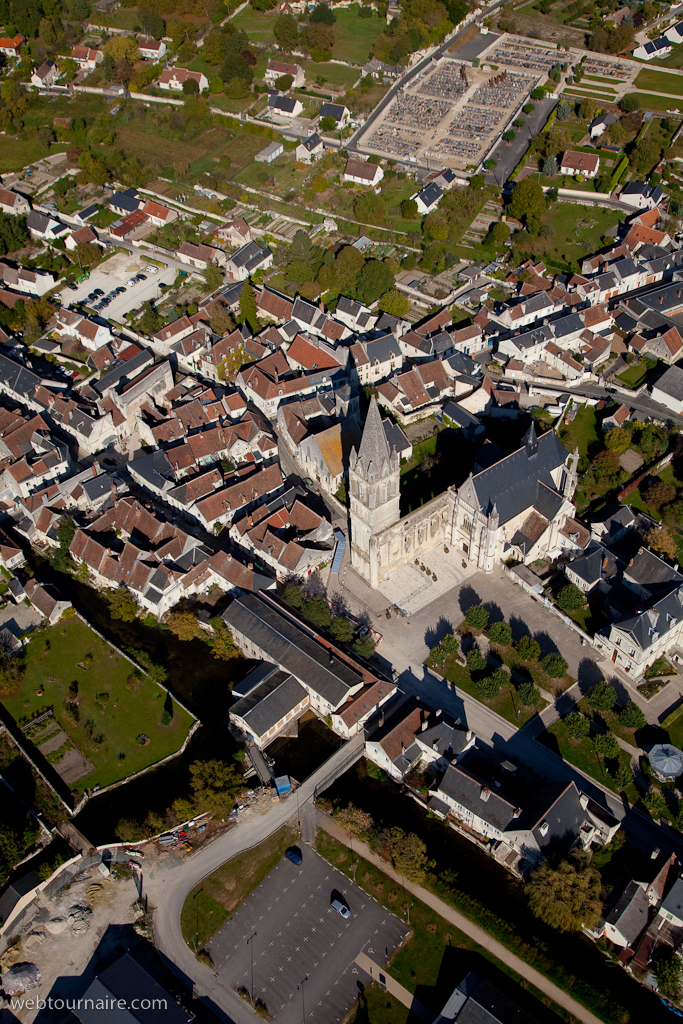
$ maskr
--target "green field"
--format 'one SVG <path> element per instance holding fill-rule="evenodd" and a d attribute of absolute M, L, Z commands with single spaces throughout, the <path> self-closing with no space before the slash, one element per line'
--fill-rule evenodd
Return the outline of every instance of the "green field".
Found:
<path fill-rule="evenodd" d="M 325 79 L 325 83 L 337 87 L 349 88 L 354 85 L 359 76 L 358 69 L 337 64 L 325 63 L 317 63 L 303 59 L 298 60 L 306 75 L 306 87 L 326 92 L 326 85 L 316 86 L 316 80 L 319 76 Z"/>
<path fill-rule="evenodd" d="M 29 720 L 34 714 L 51 706 L 56 720 L 77 746 L 95 766 L 92 772 L 79 780 L 74 787 L 80 791 L 98 784 L 102 786 L 121 780 L 177 751 L 182 745 L 192 723 L 192 717 L 174 703 L 172 724 L 163 727 L 160 721 L 166 698 L 165 691 L 143 676 L 139 686 L 132 691 L 125 685 L 134 670 L 132 665 L 77 618 L 65 618 L 55 626 L 35 631 L 25 650 L 25 674 L 19 692 L 1 702 L 16 721 Z M 73 681 L 78 684 L 78 721 L 75 725 L 66 718 L 64 704 Z M 143 746 L 135 741 L 140 734 L 148 735 L 150 742 Z M 92 655 L 92 662 L 87 665 L 87 655 Z"/>
<path fill-rule="evenodd" d="M 564 95 L 593 98 L 613 102 L 616 94 L 608 93 L 599 89 L 598 87 L 590 90 L 568 86 L 565 90 Z"/>
<path fill-rule="evenodd" d="M 612 773 L 608 772 L 603 760 L 597 753 L 590 738 L 577 741 L 568 736 L 563 720 L 558 720 L 545 732 L 538 737 L 538 741 L 559 753 L 561 757 L 615 792 L 619 792 Z M 629 768 L 631 757 L 625 750 L 621 749 L 618 764 Z M 638 796 L 634 784 L 630 784 L 626 791 L 631 802 L 636 803 Z M 615 766 L 609 762 L 610 770 Z"/>
<path fill-rule="evenodd" d="M 641 386 L 644 381 L 648 371 L 647 365 L 637 364 L 628 367 L 624 372 L 617 375 L 617 378 L 624 386 L 634 390 Z"/>
<path fill-rule="evenodd" d="M 17 137 L 4 137 L 0 149 L 0 174 L 21 170 L 27 165 L 59 151 L 63 151 L 67 148 L 67 144 L 56 143 L 50 147 L 45 147 L 37 140 L 25 139 Z"/>
<path fill-rule="evenodd" d="M 334 26 L 335 36 L 335 44 L 333 48 L 333 56 L 337 59 L 361 66 L 366 63 L 369 58 L 374 42 L 386 26 L 385 21 L 374 15 L 368 19 L 362 19 L 358 17 L 359 5 L 354 5 L 348 8 L 335 10 L 337 20 Z"/>
<path fill-rule="evenodd" d="M 683 112 L 683 100 L 678 100 L 672 97 L 657 96 L 650 94 L 634 93 L 641 108 L 665 111 L 669 109 L 676 109 Z"/>
<path fill-rule="evenodd" d="M 568 203 L 556 202 L 543 217 L 543 223 L 551 226 L 553 234 L 548 246 L 538 251 L 537 258 L 545 260 L 558 260 L 569 265 L 574 264 L 579 265 L 586 253 L 594 253 L 602 247 L 602 240 L 608 227 L 612 227 L 615 222 L 614 211 L 597 207 L 588 208 Z"/>
<path fill-rule="evenodd" d="M 277 17 L 277 11 L 259 12 L 248 5 L 231 19 L 231 24 L 247 33 L 251 40 L 255 42 L 268 43 L 273 40 L 273 27 Z"/>
<path fill-rule="evenodd" d="M 634 84 L 636 88 L 646 90 L 652 90 L 656 92 L 671 94 L 679 96 L 683 96 L 683 75 L 671 74 L 664 71 L 660 71 L 650 68 L 645 68 L 639 72 L 635 80 Z"/>

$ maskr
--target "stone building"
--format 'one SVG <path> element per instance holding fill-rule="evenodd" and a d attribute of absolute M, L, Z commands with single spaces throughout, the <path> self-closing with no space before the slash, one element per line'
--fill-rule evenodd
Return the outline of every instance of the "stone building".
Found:
<path fill-rule="evenodd" d="M 454 486 L 401 519 L 400 510 L 400 459 L 395 449 L 390 449 L 377 404 L 373 397 L 358 452 L 352 449 L 349 466 L 351 557 L 353 568 L 374 587 L 414 558 L 440 544 L 454 548 L 479 569 L 490 573 L 497 562 L 511 558 L 526 564 L 540 557 L 554 557 L 560 553 L 560 531 L 576 510 L 571 502 L 577 479 L 578 451 L 570 454 L 551 430 L 538 439 L 532 423 L 521 448 L 468 479 L 458 489 Z"/>

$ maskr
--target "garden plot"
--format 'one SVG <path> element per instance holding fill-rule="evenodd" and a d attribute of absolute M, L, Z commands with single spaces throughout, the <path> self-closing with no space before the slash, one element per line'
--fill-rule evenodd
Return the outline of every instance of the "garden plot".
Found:
<path fill-rule="evenodd" d="M 70 788 L 80 779 L 90 774 L 94 769 L 94 765 L 77 747 L 70 738 L 62 729 L 51 713 L 48 718 L 38 725 L 25 727 L 23 731 L 52 766 L 63 781 Z"/>

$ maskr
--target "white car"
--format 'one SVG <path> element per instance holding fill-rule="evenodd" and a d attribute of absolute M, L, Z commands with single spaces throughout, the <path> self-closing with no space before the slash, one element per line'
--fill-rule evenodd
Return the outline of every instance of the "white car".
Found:
<path fill-rule="evenodd" d="M 153 265 L 149 265 L 145 267 L 145 269 L 149 274 L 156 274 L 159 272 L 159 268 Z"/>

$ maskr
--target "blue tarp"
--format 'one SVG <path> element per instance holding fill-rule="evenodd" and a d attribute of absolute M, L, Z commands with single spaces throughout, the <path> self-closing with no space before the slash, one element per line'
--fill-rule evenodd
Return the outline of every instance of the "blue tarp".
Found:
<path fill-rule="evenodd" d="M 291 784 L 288 774 L 280 777 L 276 777 L 275 780 L 276 789 L 278 794 L 286 793 L 291 791 Z"/>

